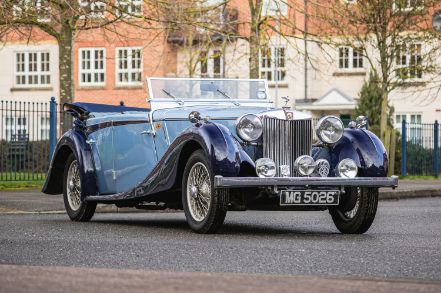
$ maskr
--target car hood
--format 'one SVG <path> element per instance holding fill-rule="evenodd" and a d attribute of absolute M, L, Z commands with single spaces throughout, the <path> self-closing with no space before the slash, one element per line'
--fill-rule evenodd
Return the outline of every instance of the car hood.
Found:
<path fill-rule="evenodd" d="M 169 120 L 187 120 L 190 112 L 194 111 L 198 111 L 202 118 L 208 118 L 212 120 L 227 120 L 236 119 L 246 114 L 255 114 L 261 117 L 269 117 L 281 119 L 286 119 L 286 113 L 293 113 L 293 120 L 308 119 L 312 116 L 298 111 L 265 107 L 258 107 L 236 106 L 232 105 L 230 106 L 215 107 L 213 106 L 200 106 L 182 107 L 170 109 L 163 109 L 157 110 L 152 113 L 154 121 Z"/>

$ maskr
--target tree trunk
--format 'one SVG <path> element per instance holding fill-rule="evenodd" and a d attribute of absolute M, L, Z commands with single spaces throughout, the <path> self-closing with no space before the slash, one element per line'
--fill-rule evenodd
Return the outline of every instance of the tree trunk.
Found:
<path fill-rule="evenodd" d="M 388 106 L 388 95 L 387 91 L 383 89 L 382 96 L 381 108 L 380 119 L 380 137 L 384 144 L 385 143 L 386 143 L 387 130 L 388 126 Z"/>
<path fill-rule="evenodd" d="M 58 40 L 59 50 L 59 71 L 60 79 L 59 77 L 60 87 L 60 108 L 65 103 L 73 102 L 74 98 L 73 85 L 74 87 L 73 74 L 73 32 L 72 28 L 68 25 L 63 25 L 61 29 L 60 36 Z M 68 126 L 64 121 L 64 117 L 60 115 L 60 130 L 63 134 L 67 130 Z"/>
<path fill-rule="evenodd" d="M 249 78 L 253 78 L 255 79 L 259 78 L 260 73 L 259 70 L 259 62 L 260 40 L 260 30 L 259 23 L 262 7 L 262 0 L 256 0 L 254 3 L 250 0 L 251 20 L 250 32 L 249 41 Z"/>
<path fill-rule="evenodd" d="M 256 79 L 260 78 L 259 77 L 259 55 L 260 45 L 259 38 L 259 34 L 260 33 L 251 31 L 250 42 L 249 40 L 250 53 L 249 64 L 250 62 L 249 71 L 249 78 Z"/>

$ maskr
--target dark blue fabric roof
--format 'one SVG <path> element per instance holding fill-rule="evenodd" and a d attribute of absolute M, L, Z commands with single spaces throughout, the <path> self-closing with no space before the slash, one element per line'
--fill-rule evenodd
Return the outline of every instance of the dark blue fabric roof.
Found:
<path fill-rule="evenodd" d="M 76 102 L 76 103 L 69 104 L 75 107 L 73 108 L 80 108 L 86 112 L 116 112 L 137 111 L 148 112 L 151 110 L 146 108 L 129 107 L 118 105 L 112 105 L 102 104 L 90 103 Z"/>

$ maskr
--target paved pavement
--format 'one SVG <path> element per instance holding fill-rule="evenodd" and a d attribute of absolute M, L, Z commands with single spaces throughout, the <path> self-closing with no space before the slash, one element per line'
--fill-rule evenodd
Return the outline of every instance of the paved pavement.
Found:
<path fill-rule="evenodd" d="M 0 191 L 0 212 L 18 212 L 23 211 L 28 212 L 63 211 L 64 209 L 63 199 L 61 195 L 47 195 L 42 193 L 38 190 L 23 190 L 21 191 Z M 393 199 L 421 197 L 430 197 L 441 196 L 441 180 L 400 180 L 398 189 L 393 190 L 389 188 L 380 189 L 380 199 Z M 98 210 L 100 212 L 132 212 L 137 210 L 130 208 L 126 208 L 120 209 L 113 205 L 101 205 Z"/>
<path fill-rule="evenodd" d="M 68 221 L 61 196 L 45 195 L 38 191 L 0 191 L 0 292 L 60 292 L 64 291 L 105 292 L 129 291 L 179 292 L 288 292 L 441 292 L 441 196 L 441 180 L 411 181 L 402 179 L 397 190 L 381 190 L 380 199 L 403 199 L 380 201 L 377 217 L 371 229 L 365 235 L 342 235 L 335 229 L 328 212 L 229 212 L 223 229 L 216 235 L 200 235 L 190 232 L 182 212 L 128 213 L 134 209 L 118 209 L 113 206 L 100 207 L 99 211 L 109 213 L 97 213 L 91 223 L 76 223 Z"/>
<path fill-rule="evenodd" d="M 362 278 L 401 279 L 432 281 L 441 281 L 441 197 L 380 202 L 377 216 L 371 229 L 365 235 L 341 235 L 335 228 L 328 212 L 265 212 L 259 211 L 229 212 L 224 226 L 218 235 L 201 235 L 191 232 L 187 226 L 183 213 L 98 213 L 90 223 L 71 222 L 65 214 L 0 214 L 0 264 L 8 264 L 149 270 L 157 271 L 260 274 L 281 275 L 308 275 L 343 278 L 348 277 Z"/>
<path fill-rule="evenodd" d="M 399 180 L 398 186 L 395 190 L 389 189 L 380 189 L 380 199 L 394 199 L 405 198 L 424 197 L 428 197 L 441 196 L 441 180 Z"/>
<path fill-rule="evenodd" d="M 31 292 L 35 293 L 44 292 L 135 292 L 233 292 L 321 292 L 336 292 L 340 293 L 351 292 L 398 292 L 402 293 L 437 292 L 441 292 L 441 283 L 426 283 L 392 280 L 394 281 L 356 279 L 352 278 L 329 278 L 305 276 L 280 276 L 256 274 L 239 274 L 181 273 L 125 270 L 52 267 L 37 267 L 11 266 L 0 266 L 0 292 Z"/>

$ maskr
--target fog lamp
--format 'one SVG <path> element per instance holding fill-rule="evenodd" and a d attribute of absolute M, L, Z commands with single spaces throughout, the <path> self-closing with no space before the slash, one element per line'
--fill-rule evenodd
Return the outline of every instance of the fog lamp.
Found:
<path fill-rule="evenodd" d="M 315 163 L 314 159 L 310 156 L 306 155 L 302 155 L 295 160 L 294 165 L 295 168 L 298 173 L 303 176 L 308 176 L 312 174 L 314 172 L 315 168 Z"/>
<path fill-rule="evenodd" d="M 259 177 L 274 177 L 276 174 L 276 166 L 273 160 L 272 160 L 268 158 L 261 158 L 256 161 L 256 172 Z"/>
<path fill-rule="evenodd" d="M 348 158 L 346 159 L 341 160 L 337 167 L 337 175 L 344 178 L 355 178 L 358 172 L 358 168 L 356 162 L 353 160 Z"/>

